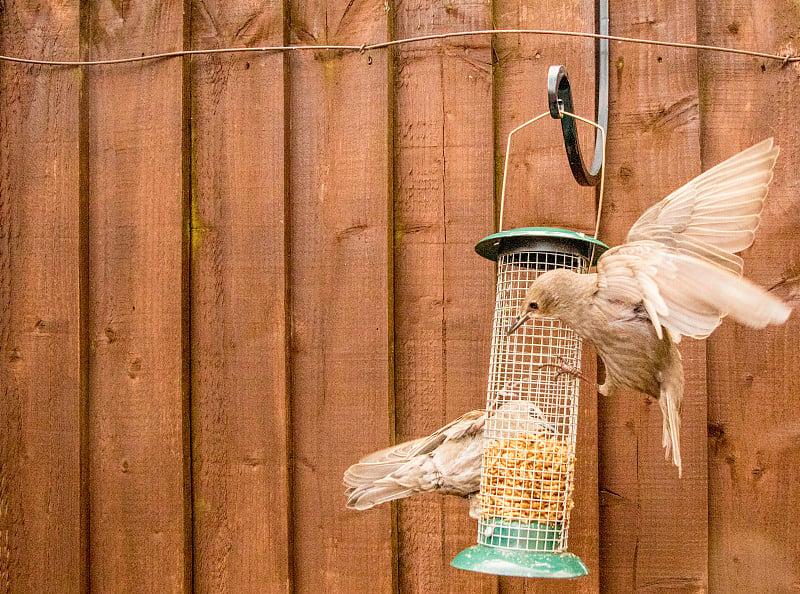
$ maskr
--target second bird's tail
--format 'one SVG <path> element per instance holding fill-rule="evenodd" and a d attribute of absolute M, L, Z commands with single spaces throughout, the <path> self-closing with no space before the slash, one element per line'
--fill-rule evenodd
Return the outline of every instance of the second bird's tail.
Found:
<path fill-rule="evenodd" d="M 403 466 L 404 462 L 399 462 L 363 462 L 355 464 L 348 469 L 344 476 L 344 482 L 347 488 L 346 495 L 348 496 L 347 507 L 351 509 L 362 510 L 368 509 L 376 505 L 411 495 L 415 491 L 408 485 L 403 483 L 402 478 L 392 475 Z"/>

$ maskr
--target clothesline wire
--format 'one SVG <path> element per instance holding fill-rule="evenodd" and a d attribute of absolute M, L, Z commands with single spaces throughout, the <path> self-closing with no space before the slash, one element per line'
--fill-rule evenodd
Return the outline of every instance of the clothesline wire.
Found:
<path fill-rule="evenodd" d="M 122 58 L 99 60 L 73 61 L 32 59 L 0 55 L 0 61 L 47 66 L 96 66 L 131 63 L 179 57 L 234 53 L 245 53 L 289 51 L 324 50 L 362 53 L 412 43 L 461 37 L 514 34 L 527 35 L 561 36 L 597 39 L 605 39 L 612 41 L 726 53 L 781 61 L 783 66 L 791 62 L 800 62 L 800 55 L 787 54 L 783 55 L 737 48 L 637 38 L 586 32 L 537 29 L 490 29 L 442 33 L 357 45 L 298 45 L 214 48 L 191 50 L 182 50 Z"/>

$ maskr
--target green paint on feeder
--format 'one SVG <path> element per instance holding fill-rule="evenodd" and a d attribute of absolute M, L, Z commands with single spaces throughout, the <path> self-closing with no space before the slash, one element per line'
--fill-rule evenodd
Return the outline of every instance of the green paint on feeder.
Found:
<path fill-rule="evenodd" d="M 451 565 L 460 569 L 498 575 L 526 577 L 555 578 L 574 578 L 586 575 L 590 572 L 578 556 L 568 552 L 557 552 L 562 545 L 562 525 L 531 522 L 508 521 L 501 518 L 492 518 L 481 522 L 481 533 L 478 538 L 479 544 L 464 550 L 452 560 Z M 513 264 L 522 267 L 527 266 L 564 267 L 563 253 L 582 258 L 593 265 L 609 248 L 605 243 L 583 233 L 558 228 L 540 227 L 526 227 L 499 232 L 484 238 L 475 247 L 476 253 L 495 262 L 502 255 L 535 252 L 546 255 L 527 265 L 524 260 Z"/>
<path fill-rule="evenodd" d="M 479 537 L 480 544 L 466 549 L 457 555 L 450 564 L 456 568 L 473 571 L 498 575 L 552 578 L 572 578 L 589 574 L 588 568 L 576 555 L 567 552 L 553 553 L 561 539 L 562 525 L 558 523 L 552 525 L 529 522 L 508 521 L 500 518 L 494 518 L 482 523 L 483 532 Z"/>
<path fill-rule="evenodd" d="M 593 257 L 592 264 L 596 263 L 598 257 L 610 248 L 606 244 L 584 233 L 559 228 L 541 227 L 527 227 L 503 231 L 486 237 L 479 241 L 475 248 L 477 254 L 496 262 L 500 253 L 523 251 L 545 251 L 573 253 L 588 258 Z"/>
<path fill-rule="evenodd" d="M 560 523 L 549 525 L 536 522 L 525 522 L 505 520 L 501 518 L 492 518 L 482 523 L 483 532 L 478 538 L 479 543 L 494 547 L 517 550 L 524 549 L 540 552 L 550 552 L 556 549 L 561 540 L 562 527 Z"/>
<path fill-rule="evenodd" d="M 588 568 L 576 555 L 567 552 L 561 553 L 510 550 L 482 545 L 476 545 L 463 551 L 456 556 L 450 564 L 454 567 L 466 570 L 497 575 L 525 577 L 554 578 L 574 578 L 589 574 Z"/>

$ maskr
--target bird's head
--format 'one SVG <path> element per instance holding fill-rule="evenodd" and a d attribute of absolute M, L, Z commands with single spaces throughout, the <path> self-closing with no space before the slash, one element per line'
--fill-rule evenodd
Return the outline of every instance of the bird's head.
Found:
<path fill-rule="evenodd" d="M 494 421 L 495 427 L 512 433 L 533 432 L 546 432 L 556 434 L 556 426 L 548 420 L 547 416 L 535 403 L 525 400 L 511 400 L 505 402 L 489 415 Z"/>
<path fill-rule="evenodd" d="M 580 288 L 579 275 L 569 270 L 561 269 L 555 269 L 547 272 L 538 277 L 529 287 L 524 298 L 518 315 L 506 331 L 506 335 L 510 335 L 517 330 L 529 319 L 536 317 L 551 317 L 560 318 L 565 306 L 576 301 L 576 290 Z"/>

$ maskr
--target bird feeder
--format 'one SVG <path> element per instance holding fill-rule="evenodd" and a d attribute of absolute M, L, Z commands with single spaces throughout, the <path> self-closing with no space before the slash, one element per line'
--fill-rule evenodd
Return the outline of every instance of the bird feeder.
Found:
<path fill-rule="evenodd" d="M 501 575 L 561 578 L 587 575 L 587 566 L 575 555 L 567 552 L 570 512 L 573 506 L 574 469 L 582 341 L 577 334 L 554 318 L 536 318 L 523 324 L 515 333 L 507 334 L 520 309 L 529 285 L 542 273 L 560 267 L 584 274 L 608 247 L 593 237 L 574 231 L 543 227 L 528 227 L 502 231 L 482 239 L 475 247 L 478 254 L 497 263 L 497 280 L 487 397 L 487 417 L 479 499 L 480 510 L 477 545 L 460 552 L 451 563 L 457 568 Z M 564 122 L 572 113 L 568 82 L 564 68 L 555 66 L 550 71 L 551 109 L 509 134 L 506 168 L 512 135 L 516 131 L 550 113 L 555 103 L 556 116 Z M 594 173 L 585 171 L 575 135 L 572 140 L 576 155 L 584 177 L 575 176 L 582 185 L 594 185 L 599 179 L 602 192 L 603 145 L 599 146 L 601 158 Z M 511 414 L 520 408 L 505 406 L 510 401 L 521 401 L 533 412 L 523 421 Z M 505 194 L 504 173 L 500 225 Z M 604 130 L 592 122 L 599 129 L 604 140 Z"/>

